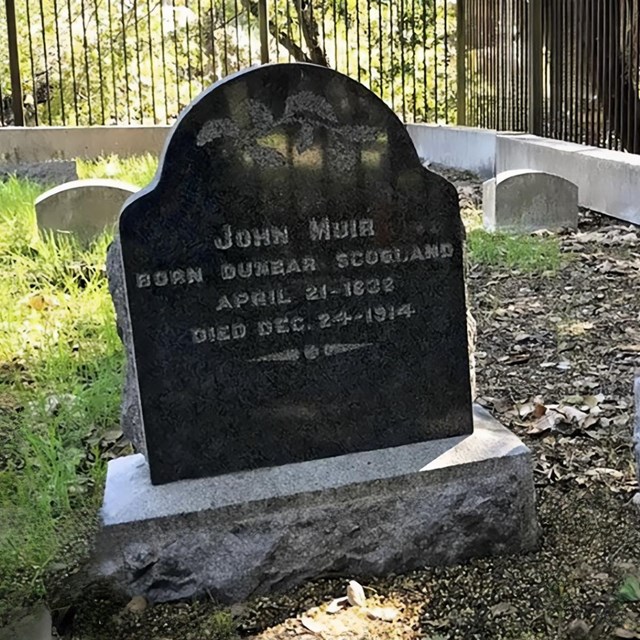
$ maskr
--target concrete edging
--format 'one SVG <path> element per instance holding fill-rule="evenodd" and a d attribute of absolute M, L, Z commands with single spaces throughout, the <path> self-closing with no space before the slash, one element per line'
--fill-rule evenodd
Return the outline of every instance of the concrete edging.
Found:
<path fill-rule="evenodd" d="M 496 172 L 515 169 L 529 169 L 540 170 L 560 176 L 576 184 L 579 189 L 579 205 L 640 225 L 640 155 L 607 150 L 594 147 L 523 134 L 521 135 L 497 135 L 496 154 Z"/>
<path fill-rule="evenodd" d="M 408 124 L 407 129 L 423 161 L 472 172 L 486 179 L 506 170 L 529 169 L 542 171 L 563 177 L 579 186 L 579 205 L 640 225 L 640 156 L 530 135 L 448 125 Z M 171 126 L 167 125 L 130 126 L 52 127 L 0 127 L 0 163 L 28 163 L 80 158 L 89 159 L 112 154 L 124 157 L 143 154 L 159 155 Z"/>
<path fill-rule="evenodd" d="M 449 167 L 470 171 L 486 179 L 495 176 L 496 142 L 496 131 L 466 127 L 443 125 L 419 124 L 407 124 L 406 128 L 415 145 L 419 155 L 424 161 Z"/>
<path fill-rule="evenodd" d="M 23 163 L 44 162 L 52 160 L 92 159 L 113 154 L 123 157 L 146 154 L 159 155 L 163 147 L 167 134 L 171 127 L 167 125 L 142 126 L 132 125 L 128 126 L 53 127 L 0 127 L 0 163 Z"/>
<path fill-rule="evenodd" d="M 490 178 L 502 172 L 517 169 L 531 169 L 553 174 L 564 178 L 579 186 L 579 205 L 640 225 L 640 155 L 608 150 L 520 133 L 510 133 L 464 127 L 422 124 L 409 124 L 407 128 L 421 158 L 428 162 L 474 172 L 484 178 Z"/>

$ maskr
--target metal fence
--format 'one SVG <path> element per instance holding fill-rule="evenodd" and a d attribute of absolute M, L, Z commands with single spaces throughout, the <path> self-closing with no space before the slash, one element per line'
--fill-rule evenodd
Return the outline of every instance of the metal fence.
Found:
<path fill-rule="evenodd" d="M 0 12 L 0 50 L 9 54 L 0 58 L 0 124 L 65 125 L 170 123 L 193 97 L 219 78 L 240 69 L 267 61 L 305 61 L 330 66 L 359 80 L 383 98 L 405 121 L 454 122 L 502 130 L 523 131 L 597 146 L 640 152 L 640 0 L 5 0 Z"/>
<path fill-rule="evenodd" d="M 529 50 L 528 37 L 529 31 L 528 0 L 466 0 L 463 28 L 463 44 L 465 52 L 466 101 L 466 123 L 475 126 L 504 130 L 525 131 L 528 126 L 529 89 L 527 80 L 529 72 Z"/>
<path fill-rule="evenodd" d="M 466 15 L 462 29 L 465 42 L 466 120 L 468 124 L 504 130 L 528 131 L 549 137 L 591 145 L 640 153 L 640 39 L 639 0 L 465 0 Z"/>
<path fill-rule="evenodd" d="M 307 61 L 330 66 L 366 84 L 407 121 L 455 122 L 456 76 L 455 42 L 456 34 L 456 2 L 442 0 L 5 0 L 6 19 L 14 12 L 17 35 L 14 54 L 0 60 L 0 125 L 19 123 L 22 103 L 24 124 L 43 125 L 170 123 L 190 100 L 217 79 L 242 68 L 268 61 Z M 0 32 L 0 52 L 11 49 L 11 38 Z M 12 70 L 14 95 L 22 88 L 22 100 L 12 100 Z M 21 78 L 16 81 L 18 64 Z"/>

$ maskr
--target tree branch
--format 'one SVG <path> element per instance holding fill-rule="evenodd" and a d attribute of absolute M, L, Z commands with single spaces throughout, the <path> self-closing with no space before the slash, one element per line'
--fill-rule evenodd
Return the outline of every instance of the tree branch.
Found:
<path fill-rule="evenodd" d="M 268 24 L 269 31 L 278 43 L 282 44 L 297 62 L 313 62 L 312 60 L 294 40 L 284 31 L 277 29 L 275 24 L 269 19 Z M 251 0 L 242 0 L 242 4 L 254 17 L 259 18 L 258 3 Z"/>
<path fill-rule="evenodd" d="M 313 63 L 323 66 L 329 67 L 329 63 L 325 53 L 319 43 L 319 32 L 317 23 L 312 12 L 312 0 L 306 0 L 306 5 L 304 10 L 302 6 L 302 0 L 296 0 L 295 5 L 299 20 L 302 28 L 302 32 Z"/>

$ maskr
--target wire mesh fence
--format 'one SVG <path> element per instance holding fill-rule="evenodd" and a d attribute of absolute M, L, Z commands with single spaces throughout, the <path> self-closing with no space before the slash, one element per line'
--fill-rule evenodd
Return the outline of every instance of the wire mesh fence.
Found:
<path fill-rule="evenodd" d="M 147 124 L 172 122 L 184 105 L 220 77 L 262 62 L 304 61 L 330 66 L 364 83 L 383 99 L 406 121 L 454 122 L 456 117 L 455 3 L 450 0 L 4 0 L 15 7 L 25 124 L 45 125 Z M 15 123 L 15 112 L 12 108 L 9 55 L 0 60 L 0 125 Z M 7 51 L 6 32 L 0 35 L 0 50 Z"/>

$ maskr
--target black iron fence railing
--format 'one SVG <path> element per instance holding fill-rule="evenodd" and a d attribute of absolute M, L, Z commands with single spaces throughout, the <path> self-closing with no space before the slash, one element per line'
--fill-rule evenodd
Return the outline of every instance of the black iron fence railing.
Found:
<path fill-rule="evenodd" d="M 280 61 L 303 61 L 330 66 L 364 83 L 385 100 L 405 121 L 457 123 L 503 130 L 522 131 L 603 147 L 640 153 L 640 0 L 5 0 L 0 8 L 0 50 L 7 53 L 0 58 L 0 124 L 51 125 L 136 124 L 169 123 L 196 94 L 219 78 L 249 65 Z"/>
<path fill-rule="evenodd" d="M 445 0 L 4 0 L 9 25 L 14 13 L 17 38 L 12 54 L 0 59 L 1 124 L 74 125 L 171 122 L 196 94 L 219 78 L 240 69 L 263 62 L 303 61 L 330 66 L 363 82 L 384 99 L 404 120 L 444 122 L 455 120 L 456 80 L 455 40 L 456 4 Z M 0 32 L 0 50 L 11 51 L 11 38 Z M 12 100 L 18 93 L 22 89 L 22 100 Z"/>
<path fill-rule="evenodd" d="M 527 131 L 554 138 L 636 153 L 640 153 L 640 0 L 464 0 L 466 19 L 460 26 L 466 43 L 465 53 L 467 122 L 472 125 L 508 130 Z"/>

